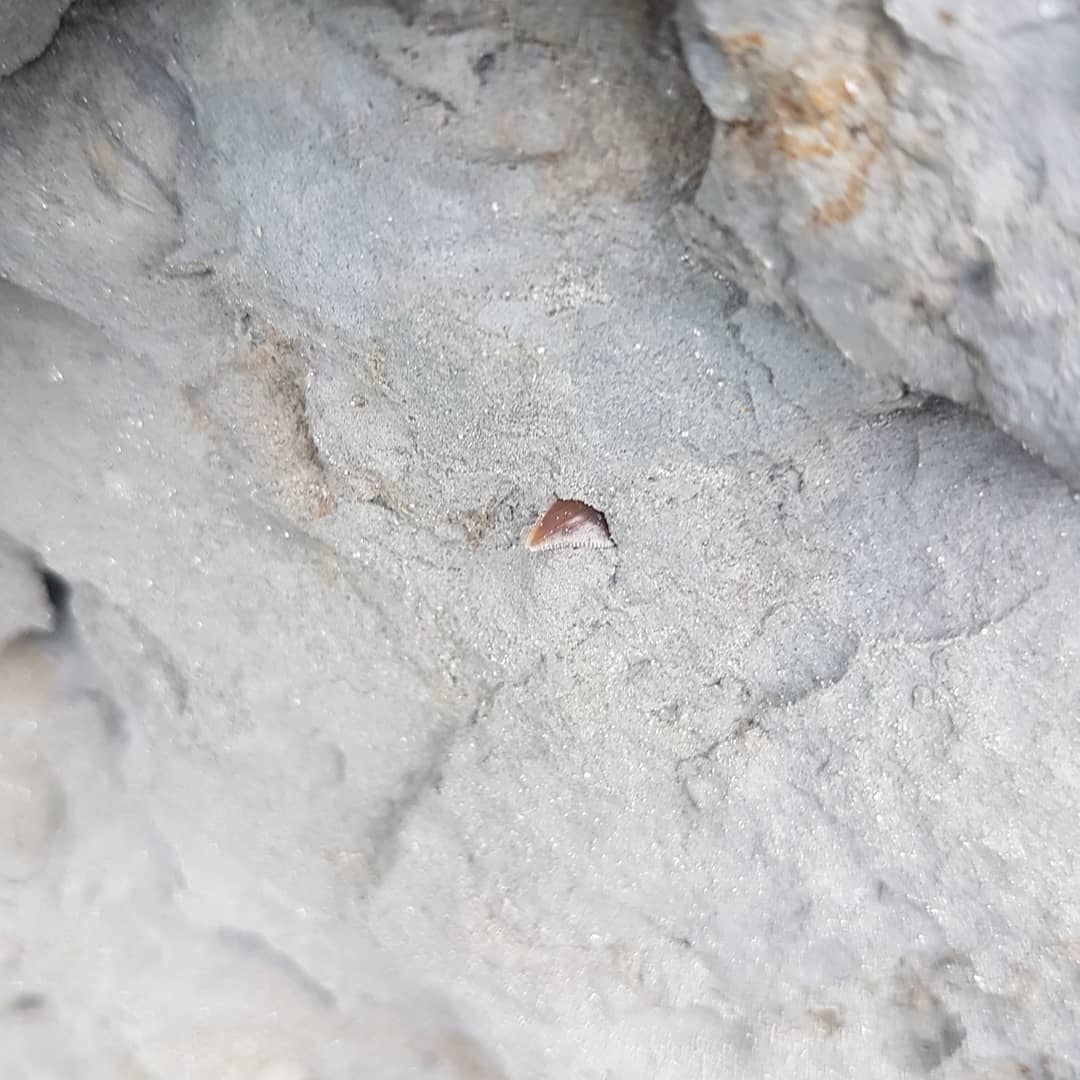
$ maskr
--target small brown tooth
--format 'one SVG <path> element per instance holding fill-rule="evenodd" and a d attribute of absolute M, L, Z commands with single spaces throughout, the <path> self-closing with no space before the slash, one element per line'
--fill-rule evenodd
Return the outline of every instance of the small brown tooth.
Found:
<path fill-rule="evenodd" d="M 531 530 L 526 541 L 527 548 L 534 551 L 550 550 L 562 548 L 602 548 L 614 546 L 604 514 L 580 500 L 567 500 L 557 499 L 541 516 Z"/>

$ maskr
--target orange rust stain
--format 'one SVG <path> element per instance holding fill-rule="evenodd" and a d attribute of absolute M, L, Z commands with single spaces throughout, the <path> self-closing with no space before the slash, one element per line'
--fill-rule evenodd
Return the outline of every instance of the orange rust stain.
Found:
<path fill-rule="evenodd" d="M 767 103 L 767 112 L 770 118 L 768 126 L 774 130 L 774 144 L 781 153 L 793 160 L 831 156 L 850 147 L 852 140 L 849 108 L 857 102 L 857 84 L 849 77 L 838 75 L 816 82 L 803 82 L 790 79 L 770 93 Z"/>
<path fill-rule="evenodd" d="M 783 162 L 800 163 L 821 162 L 842 193 L 812 209 L 809 219 L 812 227 L 829 227 L 849 221 L 865 208 L 869 172 L 879 154 L 885 120 L 882 77 L 868 58 L 843 48 L 831 53 L 826 47 L 815 47 L 798 57 L 770 57 L 766 35 L 756 28 L 709 35 L 728 58 L 742 69 L 741 76 L 753 94 L 748 114 L 725 120 L 722 130 L 736 155 L 744 155 L 760 172 L 769 173 L 784 167 Z"/>
<path fill-rule="evenodd" d="M 951 12 L 945 9 L 939 9 L 937 13 L 937 17 L 942 24 L 948 26 L 954 26 L 957 20 L 956 16 Z"/>
<path fill-rule="evenodd" d="M 806 93 L 807 98 L 815 110 L 822 115 L 830 114 L 841 108 L 854 104 L 857 99 L 857 84 L 847 77 L 839 75 L 807 86 Z"/>
<path fill-rule="evenodd" d="M 712 33 L 708 36 L 731 58 L 745 58 L 747 54 L 764 51 L 765 46 L 765 39 L 763 34 L 756 30 L 746 30 L 727 33 Z"/>
<path fill-rule="evenodd" d="M 812 210 L 810 218 L 811 224 L 819 228 L 828 227 L 848 222 L 864 208 L 867 184 L 870 170 L 878 155 L 878 149 L 872 146 L 861 158 L 855 170 L 848 180 L 844 193 L 839 197 L 828 201 Z"/>

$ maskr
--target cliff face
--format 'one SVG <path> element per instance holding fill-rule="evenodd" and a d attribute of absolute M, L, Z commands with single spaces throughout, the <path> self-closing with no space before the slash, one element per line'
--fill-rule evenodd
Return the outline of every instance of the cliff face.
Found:
<path fill-rule="evenodd" d="M 1080 477 L 1080 268 L 1080 124 L 1080 22 L 1076 3 L 1045 0 L 1024 13 L 1004 2 L 779 0 L 764 6 L 744 0 L 691 0 L 682 7 L 681 31 L 690 69 L 717 122 L 710 168 L 683 226 L 738 278 L 754 280 L 767 295 L 805 313 L 856 363 L 924 390 L 976 407 L 1073 479 Z"/>

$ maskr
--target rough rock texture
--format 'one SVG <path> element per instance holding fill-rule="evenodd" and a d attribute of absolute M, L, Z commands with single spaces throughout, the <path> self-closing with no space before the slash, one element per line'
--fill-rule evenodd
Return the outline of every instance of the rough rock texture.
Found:
<path fill-rule="evenodd" d="M 30 544 L 73 583 L 76 632 L 37 638 L 29 667 L 0 669 L 0 1075 L 38 1080 L 400 1080 L 407 1077 L 613 1080 L 762 1077 L 1066 1080 L 1080 1061 L 1080 604 L 1080 507 L 1057 477 L 983 420 L 943 403 L 887 402 L 829 347 L 718 280 L 677 241 L 669 217 L 708 153 L 682 71 L 646 7 L 384 7 L 327 0 L 76 4 L 47 55 L 0 85 L 0 531 Z M 583 499 L 606 514 L 617 548 L 531 554 L 522 537 L 553 496 Z M 46 622 L 41 586 L 13 544 L 0 545 L 0 633 Z"/>
<path fill-rule="evenodd" d="M 1080 476 L 1080 7 L 1072 0 L 1043 0 L 1024 5 L 944 0 L 771 0 L 687 0 L 683 9 L 682 34 L 691 71 L 717 121 L 711 164 L 685 226 L 731 272 L 808 315 L 849 357 L 867 368 L 989 412 L 998 424 L 1076 481 Z"/>
<path fill-rule="evenodd" d="M 70 5 L 71 0 L 0 0 L 0 78 L 13 72 L 24 64 L 40 55 L 54 35 L 64 12 Z"/>

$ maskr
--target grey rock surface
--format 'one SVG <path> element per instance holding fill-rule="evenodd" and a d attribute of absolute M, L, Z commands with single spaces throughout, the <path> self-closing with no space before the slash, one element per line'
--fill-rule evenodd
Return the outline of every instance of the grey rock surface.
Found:
<path fill-rule="evenodd" d="M 62 16 L 72 0 L 0 0 L 0 78 L 10 74 L 29 61 L 39 56 L 49 43 L 56 31 Z"/>
<path fill-rule="evenodd" d="M 1080 7 L 1072 0 L 1045 0 L 1025 5 L 924 0 L 778 0 L 767 5 L 731 0 L 686 0 L 681 21 L 689 65 L 717 123 L 710 166 L 684 227 L 728 272 L 805 315 L 859 365 L 987 412 L 1000 426 L 1077 482 L 1080 478 Z"/>
<path fill-rule="evenodd" d="M 671 208 L 690 191 L 708 147 L 667 30 L 623 3 L 532 10 L 255 1 L 77 6 L 46 56 L 0 84 L 0 531 L 0 632 L 43 627 L 0 678 L 0 1072 L 9 1076 L 301 1080 L 413 1077 L 606 1078 L 767 1077 L 1072 1077 L 1079 1062 L 1080 801 L 1080 506 L 1060 480 L 985 421 L 939 402 L 892 401 L 815 337 L 721 282 L 676 239 Z M 521 538 L 553 495 L 584 498 L 606 512 L 617 548 L 530 555 Z M 23 542 L 72 582 L 75 628 L 51 635 L 41 586 Z"/>

